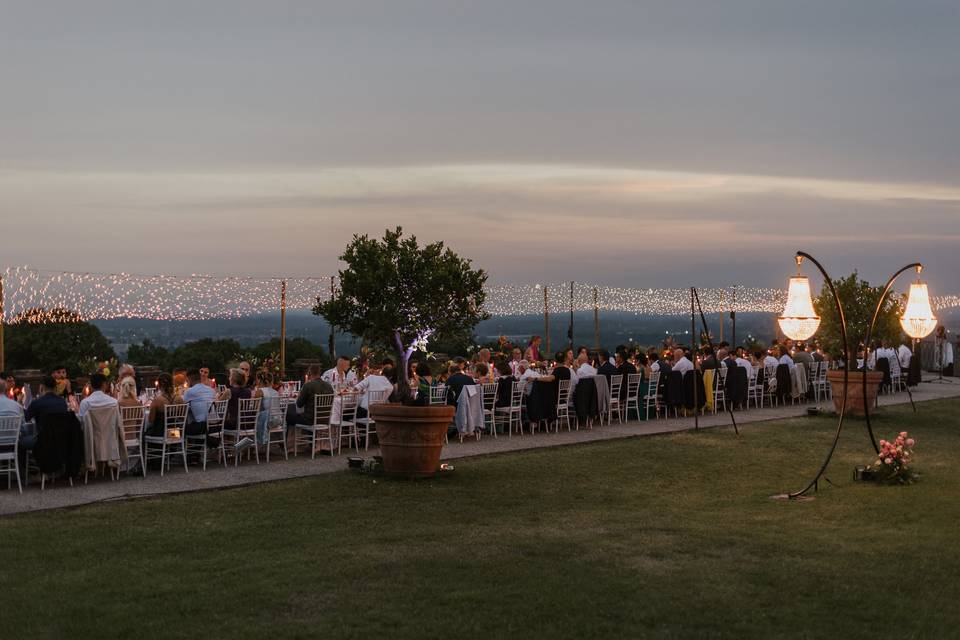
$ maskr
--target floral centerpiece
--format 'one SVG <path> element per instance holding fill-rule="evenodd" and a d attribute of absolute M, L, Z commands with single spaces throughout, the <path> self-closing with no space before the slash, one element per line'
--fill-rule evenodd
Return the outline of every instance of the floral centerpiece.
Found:
<path fill-rule="evenodd" d="M 916 480 L 918 476 L 912 467 L 913 448 L 916 442 L 906 431 L 901 431 L 894 441 L 879 440 L 880 450 L 876 461 L 866 468 L 867 476 L 878 482 L 892 484 L 907 484 Z"/>

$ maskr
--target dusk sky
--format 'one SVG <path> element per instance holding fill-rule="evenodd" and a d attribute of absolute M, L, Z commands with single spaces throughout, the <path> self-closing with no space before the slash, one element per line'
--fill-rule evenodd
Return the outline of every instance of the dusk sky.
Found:
<path fill-rule="evenodd" d="M 798 247 L 820 256 L 837 277 L 855 269 L 879 282 L 908 261 L 923 260 L 936 294 L 960 292 L 960 3 L 923 1 L 546 1 L 222 2 L 41 1 L 3 2 L 0 29 L 0 267 L 26 264 L 45 269 L 174 274 L 319 275 L 331 273 L 350 236 L 400 225 L 424 240 L 443 239 L 504 283 L 569 280 L 638 287 L 749 285 L 784 286 Z"/>

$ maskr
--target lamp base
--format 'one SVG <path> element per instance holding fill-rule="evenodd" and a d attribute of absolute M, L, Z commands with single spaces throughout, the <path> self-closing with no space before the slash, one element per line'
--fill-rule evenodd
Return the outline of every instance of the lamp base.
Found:
<path fill-rule="evenodd" d="M 815 500 L 815 496 L 808 496 L 804 495 L 798 496 L 792 496 L 789 494 L 783 493 L 785 494 L 778 494 L 770 496 L 770 499 L 779 501 L 796 502 L 805 502 Z"/>

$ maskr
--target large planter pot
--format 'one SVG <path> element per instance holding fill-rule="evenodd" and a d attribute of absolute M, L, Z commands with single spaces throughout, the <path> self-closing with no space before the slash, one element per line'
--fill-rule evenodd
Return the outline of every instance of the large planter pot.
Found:
<path fill-rule="evenodd" d="M 864 396 L 863 392 L 864 384 L 862 371 L 850 371 L 849 376 L 849 384 L 844 388 L 844 370 L 831 370 L 826 373 L 831 386 L 833 401 L 837 412 L 839 413 L 845 391 L 847 395 L 846 407 L 845 411 L 846 415 L 865 416 L 864 405 Z M 867 372 L 866 390 L 867 401 L 870 407 L 875 406 L 879 385 L 883 382 L 883 372 Z"/>
<path fill-rule="evenodd" d="M 453 419 L 455 406 L 405 406 L 397 404 L 379 404 L 371 407 L 371 416 L 375 422 L 385 472 L 391 475 L 415 478 L 433 476 L 437 472 L 447 429 Z"/>

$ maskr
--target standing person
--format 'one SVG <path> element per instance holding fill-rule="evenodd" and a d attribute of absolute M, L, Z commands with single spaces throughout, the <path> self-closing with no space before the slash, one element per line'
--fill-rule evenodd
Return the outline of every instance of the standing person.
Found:
<path fill-rule="evenodd" d="M 942 372 L 942 376 L 953 376 L 954 372 L 954 355 L 953 346 L 950 342 L 944 325 L 940 325 L 936 331 L 936 341 L 939 345 L 938 359 L 939 368 Z"/>
<path fill-rule="evenodd" d="M 356 384 L 357 378 L 356 373 L 350 369 L 350 359 L 345 356 L 339 356 L 334 367 L 328 370 L 322 375 L 322 379 L 337 390 Z"/>
<path fill-rule="evenodd" d="M 542 360 L 540 350 L 540 345 L 542 340 L 540 336 L 534 334 L 529 343 L 524 357 L 529 363 L 539 362 Z"/>

